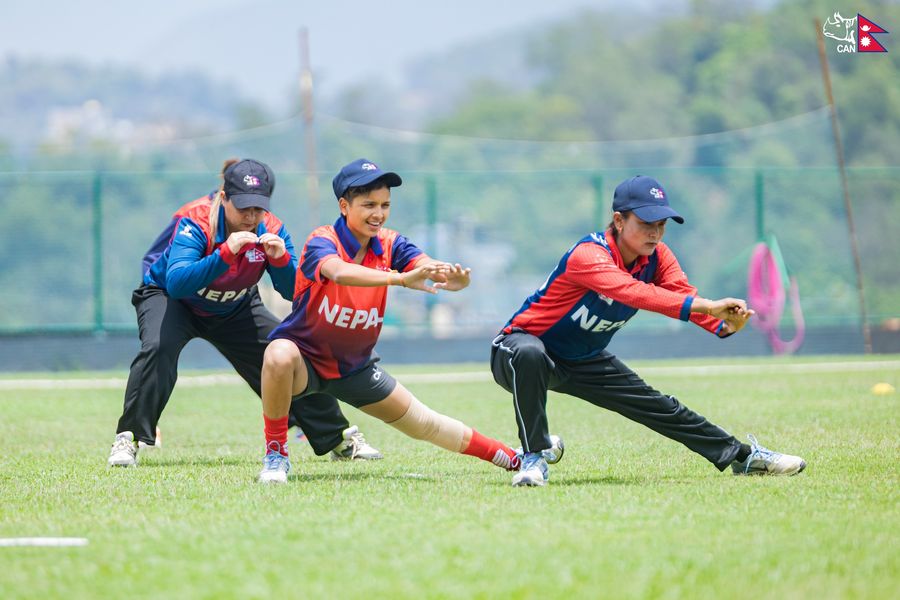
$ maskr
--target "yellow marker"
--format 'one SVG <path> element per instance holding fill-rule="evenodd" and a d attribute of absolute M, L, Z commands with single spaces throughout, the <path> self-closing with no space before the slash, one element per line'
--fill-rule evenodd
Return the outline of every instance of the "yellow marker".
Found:
<path fill-rule="evenodd" d="M 887 395 L 893 393 L 895 390 L 894 386 L 889 383 L 885 382 L 878 382 L 871 388 L 871 392 L 876 395 Z"/>

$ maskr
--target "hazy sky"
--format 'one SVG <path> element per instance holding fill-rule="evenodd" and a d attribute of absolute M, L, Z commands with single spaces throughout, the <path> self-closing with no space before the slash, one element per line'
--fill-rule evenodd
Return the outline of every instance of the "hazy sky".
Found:
<path fill-rule="evenodd" d="M 159 0 L 139 3 L 116 0 L 35 0 L 6 3 L 0 25 L 0 58 L 13 53 L 21 58 L 79 59 L 98 64 L 134 65 L 151 73 L 197 68 L 220 80 L 232 79 L 248 98 L 278 109 L 296 83 L 300 66 L 298 32 L 304 26 L 309 29 L 312 61 L 318 93 L 331 93 L 356 80 L 379 75 L 394 81 L 401 79 L 404 65 L 418 56 L 442 52 L 464 42 L 567 17 L 580 7 L 614 8 L 622 4 L 616 0 L 457 0 L 435 3 L 424 0 L 384 0 L 378 3 L 346 0 L 294 1 L 282 0 Z M 669 0 L 631 0 L 651 11 L 682 3 Z"/>

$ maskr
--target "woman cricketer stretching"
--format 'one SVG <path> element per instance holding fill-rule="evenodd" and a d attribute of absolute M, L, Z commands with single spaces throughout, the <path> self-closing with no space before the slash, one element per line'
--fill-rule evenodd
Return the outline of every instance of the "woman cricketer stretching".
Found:
<path fill-rule="evenodd" d="M 763 449 L 750 435 L 751 447 L 681 404 L 675 397 L 658 393 L 606 349 L 612 337 L 641 308 L 693 323 L 723 338 L 738 332 L 754 314 L 742 299 L 728 298 L 713 300 L 698 297 L 671 250 L 662 241 L 667 218 L 683 224 L 683 218 L 670 207 L 664 188 L 651 177 L 637 176 L 621 183 L 615 190 L 612 221 L 606 230 L 587 235 L 566 252 L 546 282 L 523 303 L 493 342 L 491 366 L 495 381 L 511 393 L 524 452 L 521 469 L 512 479 L 513 486 L 542 486 L 549 479 L 548 458 L 556 443 L 548 436 L 546 406 L 548 389 L 582 398 L 590 403 L 614 411 L 688 447 L 722 470 L 730 466 L 735 474 L 793 475 L 802 471 L 807 464 L 799 457 Z"/>
<path fill-rule="evenodd" d="M 273 331 L 265 353 L 262 372 L 262 394 L 266 449 L 260 482 L 285 483 L 291 467 L 287 447 L 288 413 L 292 396 L 322 392 L 330 394 L 391 425 L 413 438 L 424 440 L 451 451 L 472 455 L 509 470 L 518 470 L 519 456 L 505 444 L 484 436 L 459 421 L 431 410 L 375 363 L 379 360 L 373 350 L 382 326 L 388 286 L 395 285 L 431 293 L 438 290 L 457 291 L 468 286 L 470 269 L 433 260 L 396 231 L 383 228 L 390 212 L 391 188 L 402 185 L 398 174 L 382 170 L 369 160 L 359 159 L 343 167 L 332 182 L 341 214 L 333 226 L 318 227 L 307 239 L 297 272 L 292 313 Z"/>
<path fill-rule="evenodd" d="M 264 306 L 256 285 L 267 271 L 277 292 L 290 299 L 298 260 L 290 236 L 281 221 L 269 211 L 276 177 L 268 165 L 252 159 L 230 159 L 223 164 L 221 188 L 180 208 L 143 258 L 143 281 L 131 298 L 137 313 L 141 347 L 132 364 L 126 388 L 123 410 L 108 460 L 109 467 L 136 467 L 139 447 L 154 447 L 157 425 L 177 380 L 177 365 L 182 348 L 192 339 L 204 338 L 223 354 L 257 394 L 261 394 L 261 369 L 269 334 L 279 322 Z M 381 458 L 380 452 L 368 444 L 356 426 L 350 426 L 333 397 L 321 394 L 292 409 L 292 416 L 302 428 L 317 455 L 329 453 L 336 460 Z"/>

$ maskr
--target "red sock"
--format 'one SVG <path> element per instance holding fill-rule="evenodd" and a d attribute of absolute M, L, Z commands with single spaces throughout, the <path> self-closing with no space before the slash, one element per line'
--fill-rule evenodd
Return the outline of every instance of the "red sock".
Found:
<path fill-rule="evenodd" d="M 520 463 L 520 459 L 511 448 L 499 441 L 485 436 L 473 429 L 471 441 L 467 447 L 463 450 L 463 454 L 471 455 L 492 463 L 508 470 L 518 470 Z"/>
<path fill-rule="evenodd" d="M 288 456 L 287 442 L 287 438 L 289 419 L 287 415 L 282 418 L 271 419 L 264 415 L 264 429 L 267 449 L 271 448 L 280 452 L 283 456 Z M 273 448 L 273 442 L 278 443 Z"/>

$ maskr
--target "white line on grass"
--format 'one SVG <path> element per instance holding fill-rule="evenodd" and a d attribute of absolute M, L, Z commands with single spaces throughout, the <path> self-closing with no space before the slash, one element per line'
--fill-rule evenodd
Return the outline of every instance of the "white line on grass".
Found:
<path fill-rule="evenodd" d="M 667 375 L 678 376 L 701 375 L 770 374 L 780 373 L 805 374 L 828 372 L 854 372 L 888 370 L 900 370 L 900 361 L 878 361 L 864 362 L 848 361 L 844 362 L 798 363 L 794 364 L 743 364 L 692 366 L 647 366 L 636 369 L 642 375 Z M 124 389 L 126 382 L 125 378 L 69 379 L 10 379 L 0 380 L 0 390 L 106 389 Z M 398 375 L 399 379 L 407 383 L 457 383 L 491 381 L 491 372 L 469 371 L 467 372 L 421 373 Z M 244 380 L 235 374 L 181 376 L 178 380 L 178 387 L 205 387 L 215 385 L 227 385 L 244 384 Z"/>
<path fill-rule="evenodd" d="M 88 545 L 88 538 L 70 538 L 48 537 L 21 537 L 19 538 L 0 538 L 0 547 L 25 546 L 55 547 L 74 546 L 84 546 Z"/>

